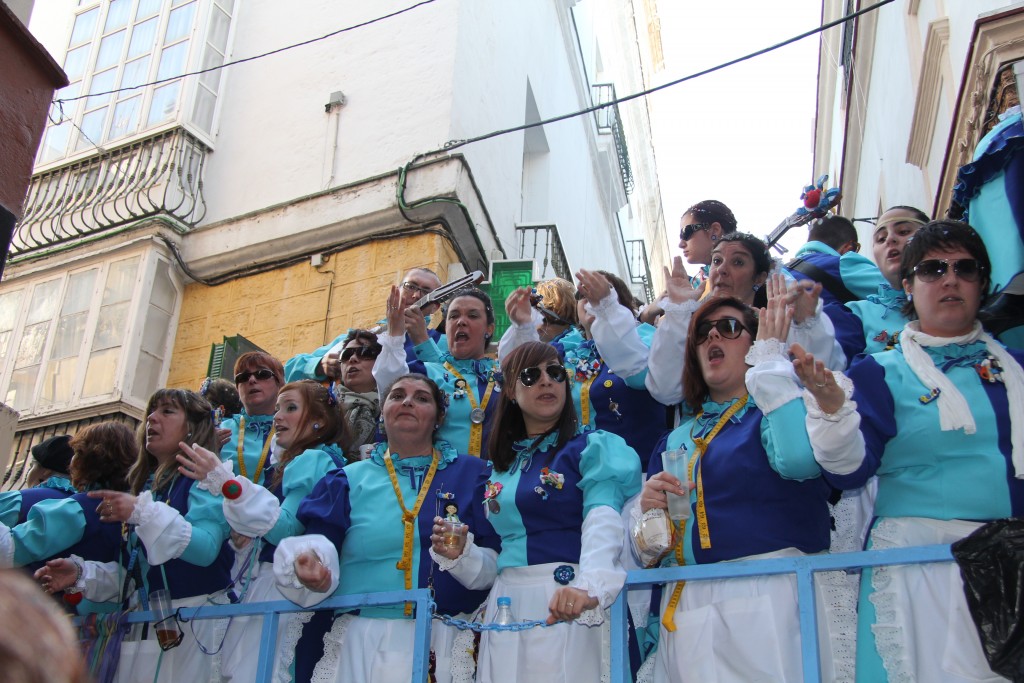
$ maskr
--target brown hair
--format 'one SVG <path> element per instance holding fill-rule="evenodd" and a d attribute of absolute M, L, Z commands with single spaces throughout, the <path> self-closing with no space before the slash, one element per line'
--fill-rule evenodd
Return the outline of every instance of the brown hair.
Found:
<path fill-rule="evenodd" d="M 503 378 L 503 389 L 500 393 L 499 402 L 487 444 L 487 458 L 493 462 L 495 471 L 507 472 L 515 460 L 514 442 L 528 437 L 524 417 L 520 407 L 510 396 L 509 386 L 516 382 L 521 371 L 529 367 L 543 367 L 553 362 L 562 362 L 555 348 L 543 342 L 528 342 L 516 347 L 500 364 Z M 577 427 L 576 413 L 571 391 L 571 378 L 564 381 L 565 401 L 557 423 L 550 431 L 536 438 L 537 443 L 554 431 L 558 432 L 558 449 L 575 435 Z"/>
<path fill-rule="evenodd" d="M 337 444 L 343 452 L 348 450 L 351 438 L 339 404 L 332 396 L 327 388 L 315 380 L 306 379 L 289 383 L 282 387 L 278 395 L 286 391 L 295 391 L 302 396 L 303 410 L 296 433 L 298 438 L 280 456 L 270 488 L 276 487 L 282 480 L 285 469 L 290 462 L 306 450 L 322 444 Z M 318 428 L 312 427 L 319 424 Z"/>
<path fill-rule="evenodd" d="M 68 443 L 75 452 L 70 467 L 70 476 L 73 486 L 80 491 L 87 490 L 96 484 L 101 488 L 124 492 L 129 489 L 127 477 L 129 470 L 138 457 L 138 445 L 131 429 L 122 423 L 109 421 L 87 426 L 77 432 Z"/>
<path fill-rule="evenodd" d="M 553 278 L 536 283 L 536 292 L 543 297 L 541 304 L 544 308 L 548 309 L 567 322 L 574 325 L 578 322 L 575 297 L 576 289 L 571 282 L 561 278 Z"/>
<path fill-rule="evenodd" d="M 716 312 L 725 307 L 733 307 L 741 312 L 743 325 L 747 328 L 752 338 L 756 336 L 758 325 L 757 317 L 753 309 L 734 297 L 715 297 L 706 301 L 694 314 L 689 325 L 685 348 L 683 375 L 683 391 L 684 401 L 688 407 L 695 411 L 699 409 L 710 392 L 702 374 L 697 351 L 696 330 L 698 326 Z"/>
<path fill-rule="evenodd" d="M 145 416 L 152 414 L 161 403 L 167 402 L 181 409 L 185 412 L 189 441 L 214 452 L 218 451 L 215 442 L 212 409 L 209 403 L 197 393 L 189 390 L 164 388 L 155 391 L 147 403 Z M 169 484 L 177 472 L 177 462 L 160 464 L 146 449 L 146 421 L 144 417 L 137 431 L 138 456 L 128 475 L 131 492 L 136 495 L 143 491 L 150 476 L 153 475 L 152 491 L 160 490 Z"/>
<path fill-rule="evenodd" d="M 264 368 L 271 370 L 278 382 L 279 386 L 284 384 L 284 369 L 282 363 L 276 358 L 267 353 L 260 351 L 251 351 L 243 354 L 237 359 L 234 368 L 235 375 L 245 371 L 254 371 Z"/>

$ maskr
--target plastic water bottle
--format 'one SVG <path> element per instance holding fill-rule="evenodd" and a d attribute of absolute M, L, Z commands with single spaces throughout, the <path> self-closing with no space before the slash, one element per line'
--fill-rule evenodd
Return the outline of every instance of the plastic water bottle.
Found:
<path fill-rule="evenodd" d="M 676 449 L 662 452 L 663 469 L 681 482 L 681 486 L 686 490 L 688 482 L 688 459 L 685 447 L 681 446 Z M 689 495 L 688 490 L 686 494 L 682 496 L 666 491 L 669 516 L 673 521 L 682 521 L 690 518 L 691 514 Z"/>
<path fill-rule="evenodd" d="M 492 623 L 500 625 L 509 625 L 515 623 L 515 619 L 511 609 L 511 599 L 508 597 L 499 597 L 497 600 L 497 609 Z"/>

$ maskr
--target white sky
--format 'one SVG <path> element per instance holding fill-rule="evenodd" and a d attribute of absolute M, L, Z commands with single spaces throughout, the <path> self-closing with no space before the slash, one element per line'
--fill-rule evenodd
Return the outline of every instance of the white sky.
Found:
<path fill-rule="evenodd" d="M 741 230 L 763 237 L 799 206 L 802 187 L 816 180 L 825 169 L 812 169 L 813 138 L 819 37 L 813 36 L 768 54 L 650 95 L 654 143 L 666 222 L 672 254 L 678 254 L 679 219 L 688 206 L 705 199 L 719 199 L 733 210 Z M 658 5 L 666 69 L 655 75 L 653 86 L 665 83 L 785 40 L 820 25 L 821 0 L 659 0 Z M 793 229 L 783 243 L 791 249 L 806 241 L 806 229 Z"/>

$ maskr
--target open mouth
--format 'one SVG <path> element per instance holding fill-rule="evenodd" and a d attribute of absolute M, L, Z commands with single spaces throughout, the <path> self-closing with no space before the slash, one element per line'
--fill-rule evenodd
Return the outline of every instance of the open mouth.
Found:
<path fill-rule="evenodd" d="M 708 349 L 707 354 L 707 358 L 709 362 L 714 363 L 720 362 L 724 360 L 725 356 L 724 352 L 719 346 L 713 346 Z"/>
<path fill-rule="evenodd" d="M 886 260 L 900 260 L 902 255 L 900 251 L 895 249 L 892 249 L 887 252 L 886 256 Z"/>
<path fill-rule="evenodd" d="M 459 342 L 463 342 L 468 341 L 470 337 L 468 333 L 464 331 L 457 331 L 454 337 L 454 341 Z"/>

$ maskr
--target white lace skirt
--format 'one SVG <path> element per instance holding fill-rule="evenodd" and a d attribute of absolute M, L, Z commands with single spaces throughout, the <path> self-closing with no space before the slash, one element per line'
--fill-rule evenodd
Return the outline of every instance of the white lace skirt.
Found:
<path fill-rule="evenodd" d="M 608 624 L 600 610 L 590 610 L 581 615 L 595 625 L 585 625 L 577 621 L 570 624 L 562 623 L 546 628 L 539 627 L 519 632 L 484 631 L 481 640 L 477 679 L 479 683 L 559 683 L 594 682 L 608 679 L 609 643 Z M 504 569 L 496 579 L 486 603 L 485 619 L 490 619 L 495 614 L 497 597 L 511 597 L 511 607 L 516 621 L 545 620 L 549 615 L 549 602 L 555 591 L 561 586 L 552 579 L 554 570 L 559 563 Z"/>
<path fill-rule="evenodd" d="M 411 679 L 415 629 L 415 621 L 403 619 L 368 618 L 344 614 L 335 619 L 332 629 L 324 636 L 324 656 L 315 668 L 312 679 L 314 683 L 407 683 Z M 473 631 L 462 631 L 433 620 L 431 627 L 430 647 L 435 656 L 435 680 L 439 683 L 471 683 L 474 679 L 473 646 Z"/>

